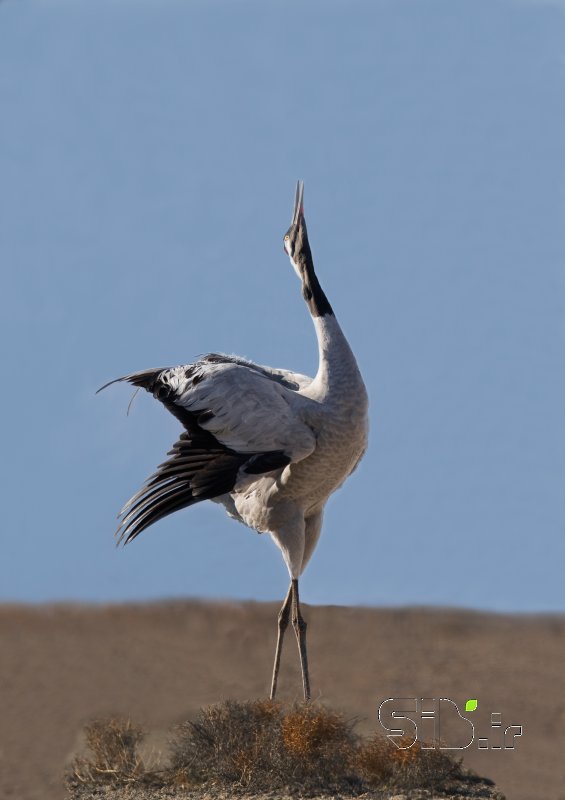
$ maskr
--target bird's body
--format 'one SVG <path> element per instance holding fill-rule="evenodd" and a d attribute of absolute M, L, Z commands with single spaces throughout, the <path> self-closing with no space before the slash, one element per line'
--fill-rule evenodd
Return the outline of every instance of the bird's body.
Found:
<path fill-rule="evenodd" d="M 309 430 L 298 432 L 299 438 L 295 444 L 297 456 L 278 473 L 261 477 L 230 496 L 228 508 L 233 504 L 239 518 L 250 527 L 261 532 L 269 532 L 280 547 L 292 577 L 297 579 L 301 575 L 312 553 L 320 532 L 323 510 L 328 498 L 344 481 L 358 463 L 366 447 L 367 435 L 367 399 L 365 389 L 355 360 L 343 337 L 343 347 L 336 364 L 323 363 L 325 369 L 306 385 L 294 391 L 282 388 L 294 419 L 299 420 Z M 332 326 L 334 336 L 344 337 L 333 317 L 323 326 Z M 304 521 L 303 541 L 295 531 Z M 309 451 L 303 458 L 298 458 L 308 447 Z"/>
<path fill-rule="evenodd" d="M 275 693 L 282 640 L 291 609 L 301 657 L 305 698 L 310 696 L 304 625 L 298 605 L 298 580 L 312 554 L 321 532 L 324 503 L 358 465 L 367 445 L 367 393 L 354 356 L 315 275 L 302 211 L 302 185 L 298 186 L 292 225 L 285 237 L 285 248 L 303 284 L 303 293 L 313 317 L 319 348 L 319 369 L 314 379 L 297 373 L 265 367 L 235 356 L 208 354 L 193 364 L 134 373 L 121 379 L 152 392 L 186 428 L 170 453 L 170 457 L 124 507 L 119 532 L 126 543 L 163 516 L 208 498 L 223 504 L 230 516 L 259 532 L 269 532 L 283 553 L 292 584 L 279 618 L 279 634 L 271 694 Z"/>

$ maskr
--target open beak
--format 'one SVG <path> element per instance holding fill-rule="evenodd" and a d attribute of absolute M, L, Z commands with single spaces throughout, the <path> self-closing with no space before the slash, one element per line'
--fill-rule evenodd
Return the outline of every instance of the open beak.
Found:
<path fill-rule="evenodd" d="M 298 224 L 299 219 L 302 214 L 303 216 L 303 204 L 304 182 L 300 180 L 297 183 L 295 197 L 293 215 L 291 222 L 292 226 Z"/>

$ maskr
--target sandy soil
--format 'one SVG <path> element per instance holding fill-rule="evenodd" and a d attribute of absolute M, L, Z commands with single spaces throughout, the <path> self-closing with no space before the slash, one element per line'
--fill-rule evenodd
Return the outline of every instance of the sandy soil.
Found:
<path fill-rule="evenodd" d="M 215 791 L 183 791 L 167 789 L 147 790 L 136 788 L 117 789 L 109 787 L 105 787 L 101 789 L 87 790 L 72 795 L 71 800 L 296 800 L 296 798 L 285 794 L 277 793 L 245 795 Z M 472 787 L 466 786 L 460 787 L 464 793 L 460 793 L 457 789 L 452 793 L 440 794 L 427 790 L 416 790 L 405 793 L 392 792 L 374 793 L 352 796 L 320 795 L 305 798 L 305 800 L 504 800 L 504 796 L 490 786 L 483 784 L 478 784 Z"/>
<path fill-rule="evenodd" d="M 156 748 L 165 747 L 168 727 L 195 714 L 199 706 L 230 698 L 241 700 L 266 695 L 276 634 L 276 605 L 189 602 L 99 607 L 60 606 L 38 607 L 4 606 L 0 610 L 0 797 L 21 800 L 59 800 L 63 795 L 60 773 L 81 746 L 82 725 L 97 715 L 118 714 L 128 716 L 153 731 L 151 743 Z M 475 715 L 477 734 L 497 741 L 490 731 L 490 712 L 502 712 L 503 725 L 521 724 L 524 731 L 514 750 L 479 750 L 476 743 L 465 751 L 465 764 L 493 780 L 509 800 L 565 800 L 565 616 L 519 617 L 446 610 L 418 609 L 384 610 L 360 608 L 306 607 L 313 693 L 334 707 L 360 718 L 360 731 L 376 729 L 377 704 L 388 697 L 450 697 L 462 707 L 468 697 L 480 700 Z M 281 699 L 299 699 L 299 678 L 295 643 L 289 638 L 279 683 Z"/>

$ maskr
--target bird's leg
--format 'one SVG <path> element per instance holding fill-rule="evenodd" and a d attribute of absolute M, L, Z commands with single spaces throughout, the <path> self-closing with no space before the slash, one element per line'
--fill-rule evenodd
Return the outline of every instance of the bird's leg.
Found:
<path fill-rule="evenodd" d="M 270 695 L 270 699 L 274 700 L 276 692 L 282 647 L 284 636 L 290 617 L 292 598 L 292 583 L 278 615 L 278 633 Z"/>
<path fill-rule="evenodd" d="M 298 579 L 293 579 L 291 583 L 292 599 L 292 624 L 296 635 L 300 657 L 304 695 L 304 701 L 310 701 L 310 687 L 306 643 L 306 623 L 302 617 L 300 610 L 298 587 Z"/>

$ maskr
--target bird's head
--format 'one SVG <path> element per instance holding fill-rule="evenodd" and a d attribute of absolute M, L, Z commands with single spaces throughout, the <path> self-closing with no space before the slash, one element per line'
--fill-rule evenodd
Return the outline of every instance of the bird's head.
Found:
<path fill-rule="evenodd" d="M 298 181 L 296 189 L 293 213 L 291 224 L 284 236 L 283 242 L 285 251 L 289 256 L 293 267 L 300 279 L 304 281 L 305 271 L 306 269 L 313 266 L 312 258 L 304 215 L 303 201 L 304 187 L 303 181 Z"/>
<path fill-rule="evenodd" d="M 333 313 L 331 306 L 319 283 L 318 279 L 315 273 L 313 260 L 308 238 L 307 230 L 304 216 L 303 201 L 304 185 L 302 181 L 297 182 L 293 213 L 291 224 L 284 236 L 284 248 L 296 273 L 302 282 L 302 294 L 309 307 L 311 314 L 315 317 L 321 317 Z"/>

